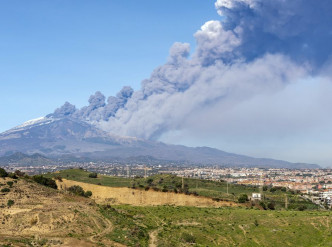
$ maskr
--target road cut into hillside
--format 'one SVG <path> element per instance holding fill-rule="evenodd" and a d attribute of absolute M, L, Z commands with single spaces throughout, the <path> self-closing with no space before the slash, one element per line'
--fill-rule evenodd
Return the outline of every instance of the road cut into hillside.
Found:
<path fill-rule="evenodd" d="M 212 207 L 239 206 L 239 204 L 233 202 L 221 201 L 215 201 L 210 198 L 205 197 L 168 192 L 159 192 L 151 190 L 145 191 L 146 190 L 133 189 L 125 187 L 111 187 L 80 182 L 75 181 L 71 180 L 64 179 L 61 181 L 57 181 L 58 188 L 61 190 L 65 190 L 71 186 L 75 185 L 79 185 L 86 191 L 92 191 L 92 198 L 98 203 L 106 203 L 118 205 L 121 204 L 127 204 L 137 206 L 150 206 L 165 205 L 184 206 L 207 207 Z"/>

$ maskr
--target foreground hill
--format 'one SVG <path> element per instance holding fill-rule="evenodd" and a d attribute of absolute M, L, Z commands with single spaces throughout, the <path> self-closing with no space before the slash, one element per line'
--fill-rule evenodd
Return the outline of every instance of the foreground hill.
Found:
<path fill-rule="evenodd" d="M 129 137 L 123 137 L 111 134 L 97 128 L 92 124 L 75 119 L 65 117 L 61 118 L 47 117 L 31 121 L 0 134 L 0 156 L 7 156 L 19 152 L 25 153 L 30 155 L 38 153 L 49 158 L 54 158 L 62 160 L 69 160 L 73 159 L 103 161 L 114 161 L 155 163 L 166 162 L 175 162 L 197 164 L 214 164 L 230 166 L 269 167 L 298 168 L 318 168 L 319 166 L 310 164 L 294 163 L 278 160 L 254 158 L 246 156 L 229 153 L 216 149 L 205 147 L 197 147 L 193 148 L 179 145 L 170 145 L 159 142 L 150 141 Z"/>
<path fill-rule="evenodd" d="M 332 214 L 328 211 L 288 211 L 256 210 L 246 208 L 230 207 L 208 208 L 169 206 L 146 206 L 114 205 L 110 202 L 98 205 L 91 199 L 77 196 L 40 185 L 27 178 L 22 178 L 15 180 L 8 178 L 0 178 L 1 190 L 7 188 L 6 192 L 0 192 L 0 246 L 119 246 L 331 246 L 332 242 L 331 227 Z"/>

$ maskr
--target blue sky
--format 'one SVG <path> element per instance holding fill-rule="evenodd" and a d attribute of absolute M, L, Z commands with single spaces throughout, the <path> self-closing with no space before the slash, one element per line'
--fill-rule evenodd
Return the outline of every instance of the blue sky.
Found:
<path fill-rule="evenodd" d="M 214 1 L 190 0 L 179 0 L 157 1 L 147 0 L 143 1 L 103 0 L 98 1 L 76 0 L 38 1 L 13 0 L 0 2 L 0 96 L 2 100 L 0 107 L 1 116 L 0 133 L 27 120 L 48 114 L 68 100 L 78 107 L 86 105 L 88 97 L 99 89 L 107 96 L 116 94 L 124 85 L 129 85 L 136 89 L 140 87 L 141 80 L 149 77 L 155 67 L 164 63 L 168 55 L 169 48 L 175 41 L 188 42 L 194 46 L 193 34 L 206 21 L 213 19 L 220 19 L 214 7 Z"/>
<path fill-rule="evenodd" d="M 173 0 L 165 1 L 81 0 L 25 1 L 0 1 L 0 96 L 2 100 L 0 107 L 1 119 L 0 132 L 34 118 L 47 115 L 68 101 L 82 109 L 71 111 L 72 117 L 80 117 L 112 133 L 192 146 L 209 146 L 232 152 L 258 157 L 267 157 L 297 162 L 316 163 L 327 166 L 331 166 L 332 115 L 330 111 L 332 88 L 332 0 L 299 0 L 295 1 L 273 0 Z M 106 97 L 114 95 L 126 84 L 136 91 L 129 96 L 113 98 L 104 105 L 104 95 L 96 93 L 88 104 L 89 96 L 100 90 Z M 58 112 L 66 112 L 74 107 L 63 108 Z M 147 79 L 141 86 L 141 80 Z"/>

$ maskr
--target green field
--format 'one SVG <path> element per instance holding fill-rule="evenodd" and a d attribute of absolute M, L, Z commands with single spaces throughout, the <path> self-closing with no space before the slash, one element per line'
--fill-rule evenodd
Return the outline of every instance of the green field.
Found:
<path fill-rule="evenodd" d="M 275 246 L 332 246 L 331 217 L 331 212 L 306 211 L 302 212 L 288 211 L 269 211 L 248 209 L 232 208 L 207 209 L 191 207 L 173 207 L 169 206 L 147 207 L 115 206 L 101 207 L 102 214 L 113 222 L 116 226 L 113 232 L 107 235 L 106 237 L 129 246 L 147 246 L 153 233 L 157 241 L 157 246 Z"/>
<path fill-rule="evenodd" d="M 248 186 L 233 184 L 228 184 L 228 194 L 227 191 L 227 185 L 225 182 L 205 180 L 198 179 L 184 178 L 184 189 L 182 186 L 182 178 L 174 175 L 166 174 L 159 174 L 151 176 L 147 178 L 123 178 L 111 176 L 98 175 L 98 178 L 88 178 L 90 173 L 81 169 L 70 169 L 68 170 L 63 170 L 58 173 L 46 174 L 47 177 L 54 177 L 59 176 L 63 178 L 76 181 L 113 187 L 129 187 L 137 189 L 150 189 L 162 191 L 167 191 L 179 193 L 193 193 L 202 196 L 213 198 L 216 200 L 224 200 L 237 202 L 238 198 L 241 194 L 246 194 L 250 197 L 253 192 L 259 192 L 260 188 L 256 186 Z M 277 210 L 285 208 L 285 199 L 287 195 L 288 209 L 298 210 L 312 209 L 319 209 L 319 207 L 311 202 L 301 197 L 301 195 L 293 191 L 289 190 L 282 191 L 280 188 L 272 193 L 269 188 L 268 190 L 263 192 L 264 196 L 264 203 L 266 206 L 271 202 Z M 259 206 L 257 202 L 255 206 Z"/>

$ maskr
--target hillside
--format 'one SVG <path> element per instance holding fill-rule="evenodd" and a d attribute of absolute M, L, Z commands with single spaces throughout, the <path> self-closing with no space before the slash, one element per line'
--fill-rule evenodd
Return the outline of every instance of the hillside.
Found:
<path fill-rule="evenodd" d="M 297 246 L 300 242 L 302 246 L 330 246 L 332 242 L 332 236 L 330 232 L 332 215 L 330 211 L 283 211 L 261 210 L 233 207 L 205 208 L 181 206 L 147 206 L 113 205 L 111 201 L 106 204 L 95 204 L 93 200 L 42 186 L 27 178 L 12 179 L 8 178 L 0 178 L 1 189 L 8 188 L 10 192 L 0 192 L 0 203 L 1 207 L 0 216 L 0 246 L 125 246 Z M 9 205 L 7 200 L 14 201 Z"/>
<path fill-rule="evenodd" d="M 87 184 L 98 185 L 92 188 L 104 187 L 121 188 L 127 189 L 128 187 L 137 190 L 136 194 L 146 190 L 153 192 L 167 192 L 175 194 L 184 194 L 210 198 L 211 198 L 215 201 L 238 203 L 238 197 L 242 194 L 247 194 L 249 198 L 255 192 L 261 192 L 259 187 L 255 186 L 248 186 L 233 184 L 228 184 L 224 182 L 204 180 L 198 179 L 184 178 L 184 186 L 182 189 L 182 178 L 173 175 L 165 174 L 160 174 L 144 178 L 125 178 L 100 175 L 96 178 L 89 177 L 90 172 L 85 171 L 81 169 L 69 169 L 54 173 L 46 174 L 45 177 L 60 177 L 67 180 L 81 182 Z M 306 199 L 302 198 L 300 194 L 295 191 L 289 190 L 285 188 L 278 188 L 272 191 L 270 187 L 265 189 L 267 190 L 262 192 L 264 196 L 264 205 L 266 206 L 271 202 L 277 210 L 285 208 L 285 198 L 287 195 L 288 207 L 290 209 L 318 209 L 319 207 Z M 113 189 L 109 189 L 108 192 L 103 192 L 108 196 L 100 196 L 103 198 L 112 197 L 113 193 Z M 257 202 L 255 205 L 248 203 L 249 207 L 254 206 L 258 208 L 262 208 Z M 194 206 L 199 204 L 190 204 Z M 88 190 L 92 190 L 90 186 Z M 132 202 L 128 202 L 129 204 L 133 204 Z M 70 182 L 65 181 L 65 184 Z M 213 206 L 212 202 L 210 205 Z"/>
<path fill-rule="evenodd" d="M 191 164 L 215 164 L 229 166 L 268 167 L 299 168 L 317 168 L 320 166 L 314 164 L 292 163 L 285 161 L 269 159 L 256 158 L 225 152 L 217 149 L 206 147 L 189 147 L 178 145 L 171 145 L 155 141 L 139 139 L 132 137 L 125 137 L 106 132 L 89 123 L 76 119 L 66 117 L 56 118 L 50 116 L 27 122 L 0 134 L 0 156 L 8 156 L 13 154 L 19 152 L 31 155 L 37 153 L 49 158 L 55 158 L 58 160 L 73 160 L 78 159 L 82 161 L 86 160 L 103 161 L 121 161 L 129 163 L 143 162 L 154 163 L 158 163 L 173 162 Z"/>

